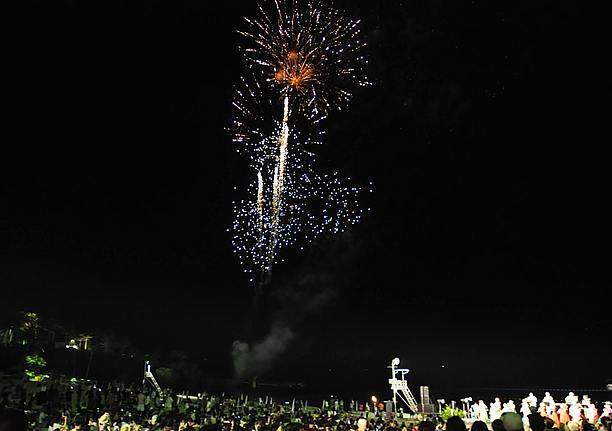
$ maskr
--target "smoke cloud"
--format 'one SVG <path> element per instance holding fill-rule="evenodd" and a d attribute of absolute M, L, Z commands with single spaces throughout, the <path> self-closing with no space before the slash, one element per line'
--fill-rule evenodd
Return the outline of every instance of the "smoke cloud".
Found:
<path fill-rule="evenodd" d="M 271 368 L 278 357 L 285 352 L 291 342 L 296 336 L 299 325 L 309 315 L 316 313 L 333 300 L 340 292 L 341 280 L 347 280 L 346 272 L 342 269 L 347 262 L 352 260 L 355 251 L 358 247 L 349 235 L 345 235 L 343 239 L 335 242 L 336 246 L 326 250 L 325 254 L 319 257 L 318 262 L 309 262 L 295 277 L 293 282 L 285 282 L 273 292 L 276 312 L 272 317 L 269 331 L 260 339 L 251 343 L 239 340 L 235 340 L 232 344 L 231 354 L 234 367 L 235 377 L 239 379 L 248 378 L 264 373 Z"/>
<path fill-rule="evenodd" d="M 319 310 L 337 294 L 337 289 L 327 287 L 327 273 L 304 276 L 295 287 L 284 288 L 277 291 L 275 297 L 280 306 L 274 317 L 268 333 L 259 340 L 250 345 L 246 342 L 237 340 L 232 343 L 232 357 L 234 365 L 235 376 L 240 379 L 261 374 L 270 369 L 276 359 L 284 352 L 295 335 L 294 329 L 306 316 Z M 312 290 L 316 287 L 323 290 L 316 292 Z"/>
<path fill-rule="evenodd" d="M 232 355 L 234 363 L 234 369 L 237 378 L 243 378 L 248 376 L 255 375 L 265 372 L 273 363 L 274 359 L 280 355 L 286 348 L 289 342 L 294 336 L 291 329 L 287 327 L 275 326 L 270 331 L 263 339 L 255 344 L 251 350 L 248 343 L 238 340 L 234 341 L 232 345 Z"/>

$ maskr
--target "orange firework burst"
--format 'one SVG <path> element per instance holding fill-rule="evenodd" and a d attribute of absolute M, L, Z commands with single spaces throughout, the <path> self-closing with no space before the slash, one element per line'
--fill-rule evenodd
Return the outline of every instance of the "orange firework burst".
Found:
<path fill-rule="evenodd" d="M 295 51 L 289 51 L 284 60 L 279 66 L 274 76 L 275 80 L 293 88 L 301 93 L 305 93 L 305 87 L 312 81 L 316 79 L 316 76 L 314 70 L 314 66 L 309 63 L 307 56 L 304 55 Z"/>
<path fill-rule="evenodd" d="M 369 85 L 364 69 L 367 62 L 362 53 L 365 43 L 360 34 L 359 23 L 348 18 L 339 11 L 329 7 L 321 0 L 270 0 L 266 3 L 275 7 L 258 6 L 261 14 L 258 18 L 245 18 L 249 28 L 238 32 L 246 37 L 247 45 L 242 48 L 247 61 L 253 73 L 260 73 L 263 79 L 281 98 L 289 95 L 292 113 L 296 113 L 295 107 L 311 121 L 324 118 L 331 110 L 343 107 L 351 98 L 351 88 Z"/>

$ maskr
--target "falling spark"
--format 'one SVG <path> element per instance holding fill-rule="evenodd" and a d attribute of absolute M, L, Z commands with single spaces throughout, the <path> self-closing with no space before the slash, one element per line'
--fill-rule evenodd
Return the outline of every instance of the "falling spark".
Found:
<path fill-rule="evenodd" d="M 258 222 L 259 220 L 258 227 L 258 231 L 261 236 L 264 227 L 263 222 L 263 178 L 260 171 L 258 171 L 257 174 L 258 183 L 257 202 Z"/>

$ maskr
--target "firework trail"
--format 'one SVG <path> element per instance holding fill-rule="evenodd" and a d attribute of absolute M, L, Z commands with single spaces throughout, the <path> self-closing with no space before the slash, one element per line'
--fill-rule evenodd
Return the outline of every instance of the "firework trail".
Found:
<path fill-rule="evenodd" d="M 366 61 L 360 53 L 365 44 L 361 39 L 357 21 L 353 21 L 318 0 L 270 0 L 270 10 L 259 4 L 259 18 L 245 18 L 247 29 L 238 32 L 245 37 L 246 45 L 242 48 L 247 64 L 247 73 L 242 79 L 233 104 L 237 110 L 233 131 L 233 140 L 240 145 L 239 152 L 248 154 L 258 177 L 254 203 L 250 200 L 235 203 L 234 244 L 243 264 L 252 263 L 264 276 L 270 272 L 279 248 L 294 242 L 296 237 L 308 239 L 324 232 L 342 230 L 344 226 L 355 223 L 361 216 L 360 210 L 351 211 L 346 208 L 357 204 L 358 189 L 343 186 L 336 176 L 321 176 L 314 173 L 314 155 L 310 148 L 322 141 L 321 123 L 332 109 L 341 109 L 351 98 L 350 87 L 369 85 L 363 73 Z M 323 216 L 314 215 L 309 205 L 313 199 L 321 201 L 317 205 Z"/>
<path fill-rule="evenodd" d="M 289 100 L 287 95 L 284 99 L 284 109 L 282 127 L 278 142 L 279 144 L 279 157 L 278 166 L 275 172 L 273 187 L 272 210 L 272 220 L 270 244 L 268 250 L 268 267 L 272 264 L 278 238 L 278 228 L 283 196 L 287 161 L 289 130 L 288 122 L 289 116 Z"/>
<path fill-rule="evenodd" d="M 263 231 L 264 226 L 263 225 L 263 178 L 260 171 L 258 171 L 257 174 L 258 183 L 257 200 L 258 225 L 258 232 L 260 236 Z"/>

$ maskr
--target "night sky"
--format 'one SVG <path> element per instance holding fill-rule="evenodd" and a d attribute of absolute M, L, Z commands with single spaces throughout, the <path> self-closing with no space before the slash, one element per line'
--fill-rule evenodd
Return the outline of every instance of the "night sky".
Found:
<path fill-rule="evenodd" d="M 269 291 L 255 313 L 252 308 L 253 292 L 231 247 L 232 202 L 253 178 L 246 161 L 237 154 L 229 133 L 232 94 L 244 67 L 236 31 L 243 26 L 241 17 L 255 14 L 255 2 L 156 1 L 63 1 L 26 2 L 8 18 L 16 29 L 10 40 L 8 124 L 13 131 L 4 138 L 3 216 L 8 222 L 1 239 L 7 249 L 2 260 L 2 313 L 29 308 L 77 327 L 114 331 L 129 337 L 143 349 L 182 349 L 210 359 L 220 374 L 231 374 L 231 349 L 233 340 L 260 340 L 271 327 L 288 327 L 293 334 L 266 377 L 342 385 L 352 375 L 364 386 L 385 385 L 386 366 L 395 355 L 413 370 L 414 379 L 432 386 L 501 387 L 603 387 L 610 374 L 609 222 L 609 159 L 603 155 L 610 143 L 605 89 L 609 87 L 603 17 L 573 1 L 516 2 L 456 1 L 335 0 L 331 4 L 362 20 L 372 87 L 356 90 L 350 107 L 329 117 L 327 145 L 319 151 L 322 168 L 339 171 L 359 184 L 374 184 L 364 204 L 372 209 L 363 222 L 336 238 L 324 238 L 300 252 L 287 249 L 275 270 Z"/>

